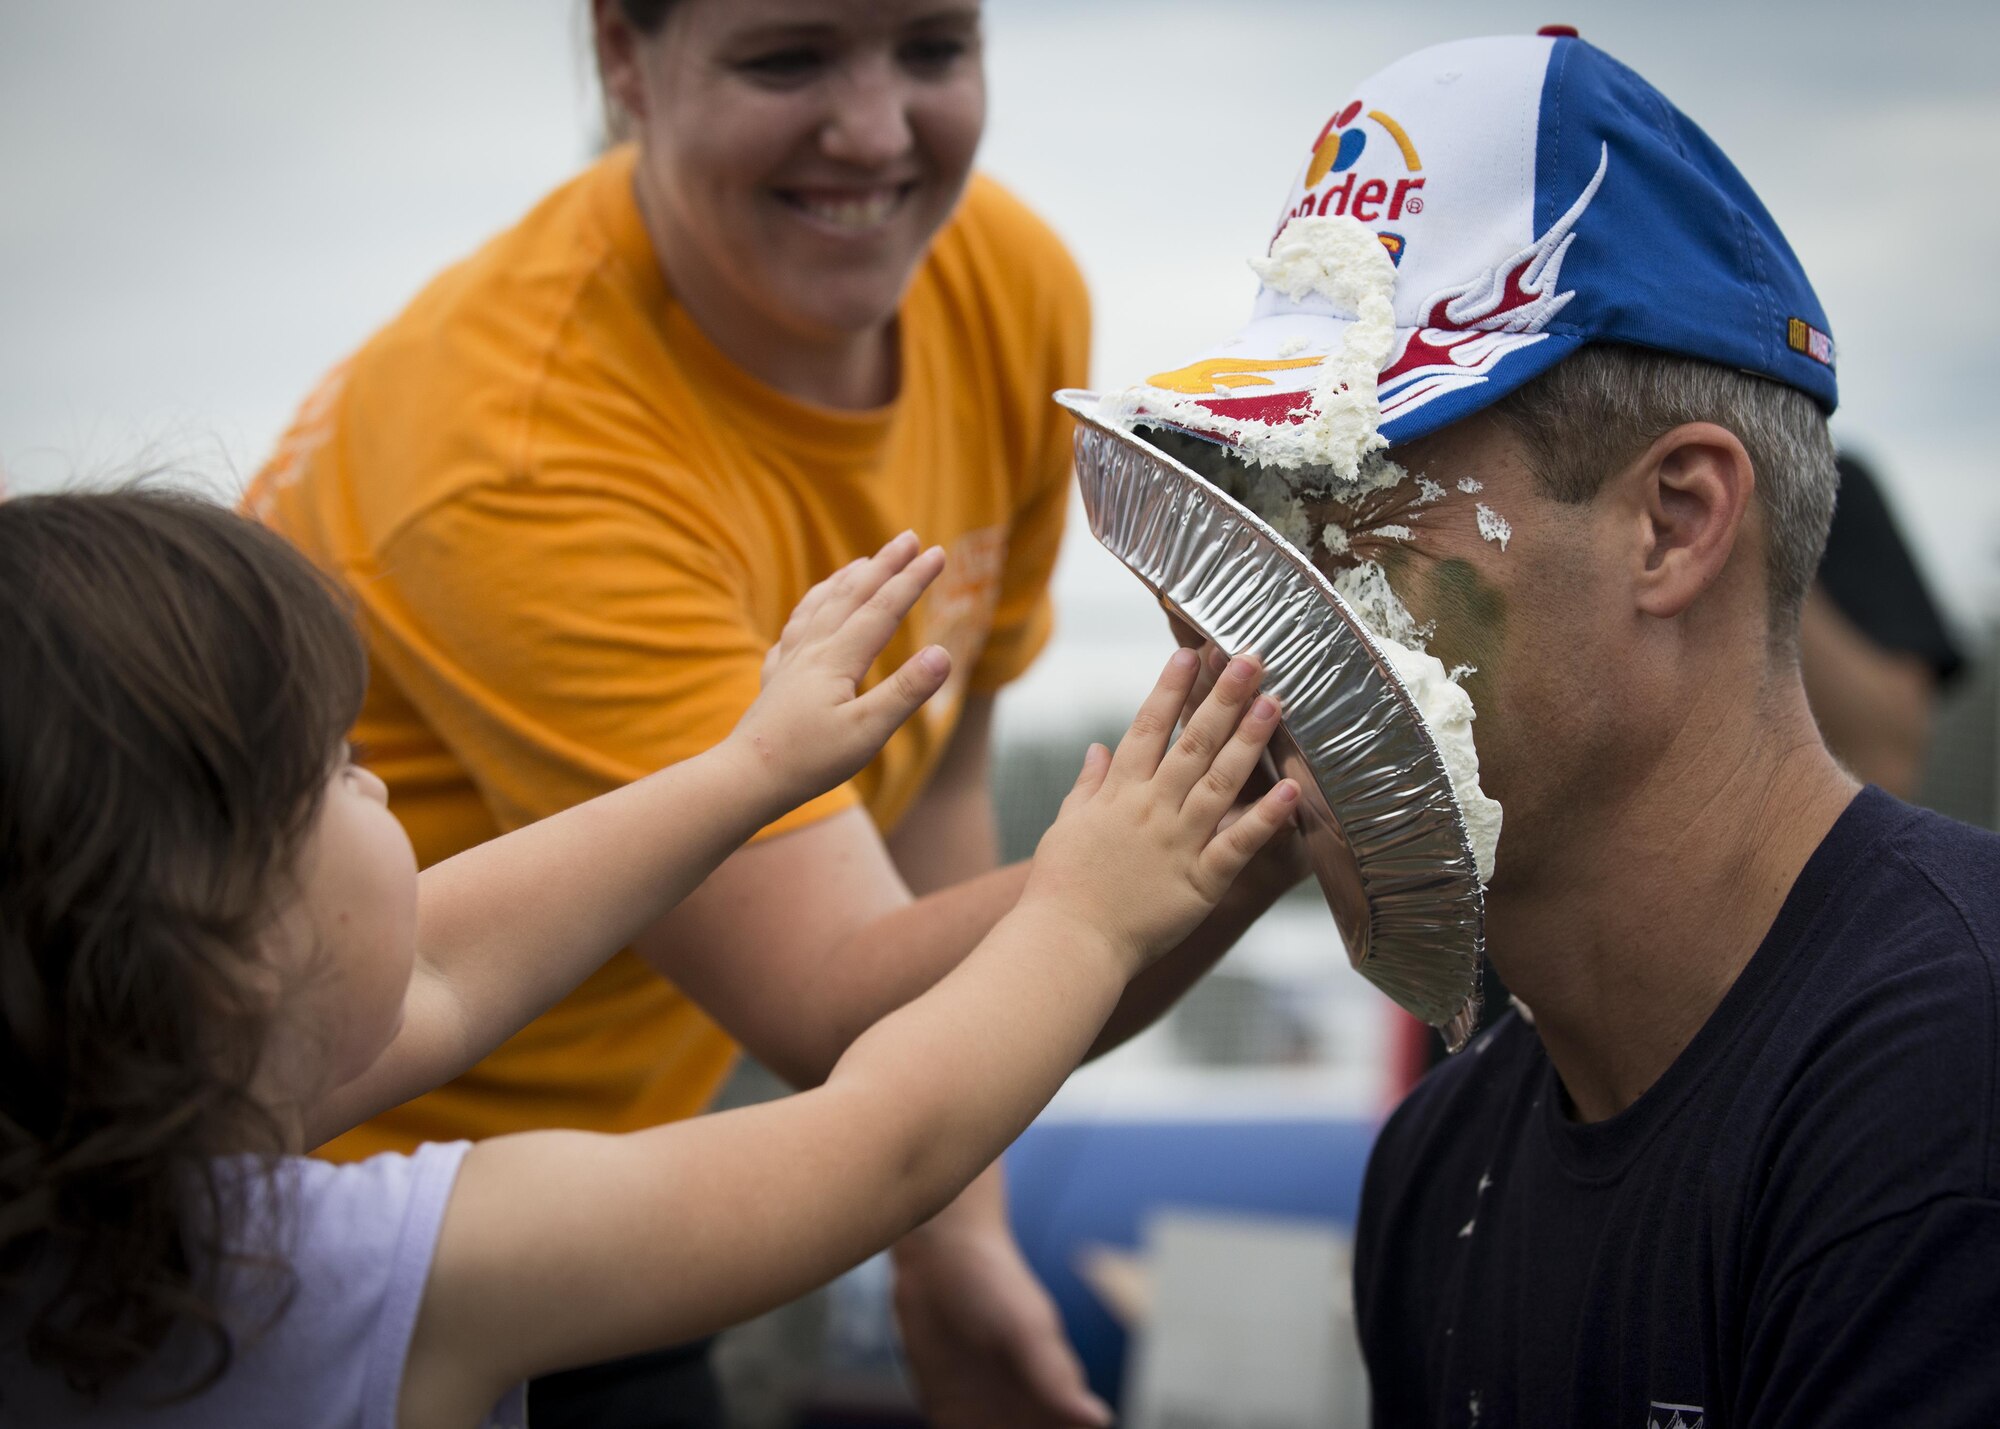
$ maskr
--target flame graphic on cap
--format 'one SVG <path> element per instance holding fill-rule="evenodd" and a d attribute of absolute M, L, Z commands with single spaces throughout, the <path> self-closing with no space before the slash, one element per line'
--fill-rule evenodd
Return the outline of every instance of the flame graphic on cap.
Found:
<path fill-rule="evenodd" d="M 1390 421 L 1450 391 L 1479 382 L 1509 353 L 1542 340 L 1546 324 L 1573 298 L 1574 291 L 1558 291 L 1562 261 L 1575 239 L 1575 226 L 1600 189 L 1608 170 L 1608 145 L 1601 145 L 1600 164 L 1578 198 L 1537 240 L 1470 282 L 1436 293 L 1428 303 L 1422 326 L 1408 334 L 1402 350 L 1378 375 L 1383 421 Z"/>
<path fill-rule="evenodd" d="M 1571 300 L 1573 292 L 1557 292 L 1563 259 L 1575 240 L 1574 228 L 1598 192 L 1608 171 L 1608 144 L 1601 144 L 1600 161 L 1595 173 L 1568 210 L 1535 241 L 1476 279 L 1433 295 L 1424 322 L 1425 327 L 1537 333 Z"/>
<path fill-rule="evenodd" d="M 1146 379 L 1145 385 L 1176 393 L 1205 396 L 1217 391 L 1247 386 L 1272 386 L 1272 379 L 1261 374 L 1269 372 L 1319 366 L 1324 359 L 1320 356 L 1290 359 L 1250 359 L 1208 358 L 1173 371 L 1156 374 Z"/>

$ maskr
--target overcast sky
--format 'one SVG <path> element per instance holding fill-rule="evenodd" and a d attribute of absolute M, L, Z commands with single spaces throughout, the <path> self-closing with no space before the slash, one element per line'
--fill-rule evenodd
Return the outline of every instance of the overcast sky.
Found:
<path fill-rule="evenodd" d="M 1099 382 L 1130 381 L 1240 323 L 1255 285 L 1241 261 L 1262 243 L 1308 139 L 1344 92 L 1403 51 L 1444 38 L 1566 21 L 1652 79 L 1729 151 L 1784 227 L 1819 290 L 1841 350 L 1841 437 L 1879 457 L 1902 516 L 1955 612 L 1967 618 L 2000 600 L 2000 487 L 1992 447 L 1993 336 L 2000 327 L 2000 91 L 1989 70 L 2000 41 L 2000 6 L 1964 4 L 1536 4 L 1435 0 L 1400 7 L 1246 0 L 988 0 L 992 119 L 982 161 L 1044 213 L 1079 254 L 1095 294 Z M 596 104 L 577 43 L 576 0 L 356 0 L 304 7 L 261 0 L 6 0 L 0 7 L 0 465 L 24 488 L 153 453 L 220 472 L 252 470 L 314 377 L 389 316 L 437 269 L 506 223 L 585 159 Z M 1064 640 L 1016 704 L 1057 712 L 1085 694 L 1122 708 L 1164 649 L 1142 593 L 1077 531 L 1064 557 Z"/>

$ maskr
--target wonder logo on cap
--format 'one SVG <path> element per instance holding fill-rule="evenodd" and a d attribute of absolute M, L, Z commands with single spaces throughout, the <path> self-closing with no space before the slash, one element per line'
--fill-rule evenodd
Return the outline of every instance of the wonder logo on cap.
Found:
<path fill-rule="evenodd" d="M 1363 101 L 1358 99 L 1350 102 L 1328 120 L 1316 138 L 1303 180 L 1305 195 L 1280 218 L 1278 232 L 1295 216 L 1350 216 L 1363 223 L 1393 222 L 1424 211 L 1422 160 L 1405 127 L 1382 109 L 1363 110 Z M 1368 131 L 1356 122 L 1364 118 L 1392 142 L 1406 172 L 1401 176 L 1361 177 L 1354 168 L 1369 144 Z M 1379 237 L 1395 262 L 1400 263 L 1405 245 L 1403 235 L 1381 231 Z"/>
<path fill-rule="evenodd" d="M 1273 230 L 1273 245 L 1294 218 L 1351 218 L 1374 234 L 1394 260 L 1394 343 L 1377 379 L 1382 434 L 1393 444 L 1415 439 L 1478 411 L 1590 342 L 1654 348 L 1761 374 L 1808 392 L 1830 413 L 1837 399 L 1831 329 L 1794 253 L 1751 187 L 1709 137 L 1639 75 L 1581 39 L 1556 33 L 1461 40 L 1414 52 L 1366 79 L 1313 134 Z M 1245 326 L 1133 390 L 1140 401 L 1149 386 L 1225 418 L 1273 424 L 1304 420 L 1324 366 L 1357 318 L 1314 290 L 1292 295 L 1262 285 Z"/>

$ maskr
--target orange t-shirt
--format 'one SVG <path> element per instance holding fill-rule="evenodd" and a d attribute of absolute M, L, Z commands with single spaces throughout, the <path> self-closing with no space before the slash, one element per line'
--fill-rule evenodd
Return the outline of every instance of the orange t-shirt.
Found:
<path fill-rule="evenodd" d="M 372 677 L 356 735 L 426 865 L 713 746 L 758 693 L 762 656 L 810 585 L 909 526 L 948 549 L 947 570 L 877 665 L 878 676 L 933 640 L 954 653 L 952 680 L 859 777 L 772 824 L 766 836 L 860 805 L 887 829 L 921 790 L 954 731 L 968 691 L 989 692 L 1022 673 L 1050 634 L 1049 582 L 1069 493 L 1070 428 L 1048 394 L 1085 378 L 1088 300 L 1075 265 L 1050 230 L 996 183 L 977 177 L 918 270 L 899 312 L 901 392 L 881 410 L 837 412 L 783 396 L 729 363 L 667 289 L 633 197 L 631 151 L 595 164 L 466 261 L 445 272 L 311 396 L 247 497 L 248 506 L 352 590 L 371 653 Z M 462 1078 L 332 1142 L 336 1159 L 547 1125 L 623 1131 L 698 1113 L 727 1073 L 735 1046 L 700 1010 L 627 950 Z"/>

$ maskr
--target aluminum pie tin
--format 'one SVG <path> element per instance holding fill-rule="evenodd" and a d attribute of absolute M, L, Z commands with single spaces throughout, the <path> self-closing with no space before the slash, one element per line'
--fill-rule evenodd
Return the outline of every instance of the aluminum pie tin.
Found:
<path fill-rule="evenodd" d="M 1372 637 L 1314 563 L 1243 505 L 1180 460 L 1100 417 L 1098 395 L 1070 388 L 1054 399 L 1077 418 L 1075 449 L 1079 483 L 1092 534 L 1154 593 L 1165 607 L 1230 655 L 1254 651 L 1265 665 L 1264 689 L 1280 701 L 1283 719 L 1269 749 L 1279 771 L 1301 785 L 1300 816 L 1307 853 L 1354 968 L 1405 1010 L 1439 1029 L 1451 1051 L 1461 1048 L 1479 1023 L 1484 906 L 1468 835 L 1442 759 L 1413 699 L 1375 646 Z"/>

